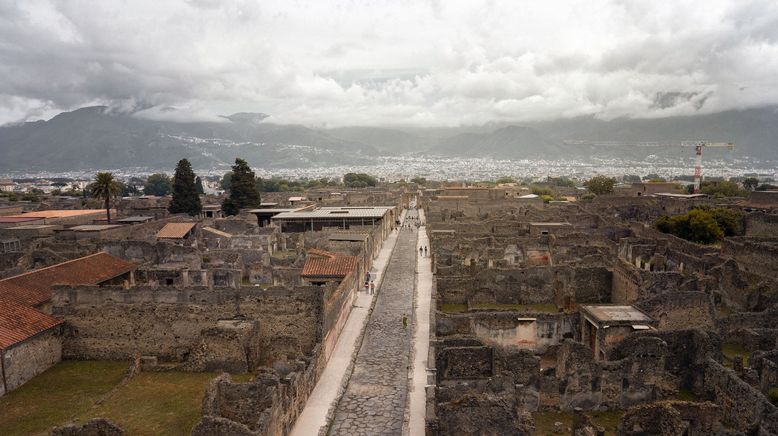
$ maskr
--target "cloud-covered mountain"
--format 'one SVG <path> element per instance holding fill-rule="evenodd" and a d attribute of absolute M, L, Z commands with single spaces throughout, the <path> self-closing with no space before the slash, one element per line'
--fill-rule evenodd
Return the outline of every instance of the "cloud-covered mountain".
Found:
<path fill-rule="evenodd" d="M 243 114 L 228 117 L 238 121 L 185 123 L 163 122 L 136 118 L 126 114 L 112 113 L 99 106 L 62 113 L 49 120 L 0 127 L 0 170 L 66 170 L 131 167 L 172 168 L 179 159 L 188 158 L 196 168 L 215 168 L 229 165 L 237 157 L 243 157 L 253 165 L 264 167 L 303 167 L 339 164 L 356 164 L 368 162 L 367 157 L 376 155 L 378 151 L 367 145 L 334 137 L 325 132 L 294 125 L 281 125 L 258 123 Z"/>
<path fill-rule="evenodd" d="M 262 114 L 237 114 L 223 118 L 225 122 L 203 122 L 181 123 L 143 119 L 109 111 L 104 107 L 89 107 L 60 114 L 48 121 L 39 121 L 0 127 L 0 171 L 69 170 L 133 167 L 171 169 L 180 158 L 188 158 L 196 169 L 225 168 L 237 157 L 244 157 L 252 166 L 267 168 L 301 168 L 340 165 L 368 165 L 381 156 L 408 154 L 453 157 L 489 157 L 499 159 L 587 159 L 593 157 L 641 160 L 651 154 L 688 157 L 691 151 L 632 146 L 608 147 L 583 144 L 566 144 L 565 140 L 642 142 L 646 141 L 673 142 L 698 139 L 735 142 L 734 156 L 778 160 L 778 113 L 775 108 L 754 109 L 699 116 L 656 119 L 619 119 L 607 121 L 584 117 L 530 124 L 426 129 L 408 128 L 349 127 L 329 129 L 267 123 Z"/>

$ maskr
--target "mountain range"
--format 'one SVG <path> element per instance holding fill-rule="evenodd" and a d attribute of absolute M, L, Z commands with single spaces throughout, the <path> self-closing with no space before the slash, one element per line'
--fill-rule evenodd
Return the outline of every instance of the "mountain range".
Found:
<path fill-rule="evenodd" d="M 301 168 L 340 165 L 368 165 L 380 156 L 413 155 L 452 157 L 488 157 L 500 159 L 588 159 L 593 157 L 635 159 L 662 152 L 660 148 L 635 146 L 641 142 L 673 142 L 702 139 L 736 143 L 735 156 L 757 160 L 778 160 L 778 109 L 771 107 L 693 116 L 656 119 L 618 119 L 607 121 L 586 117 L 531 123 L 435 128 L 364 127 L 316 128 L 268 123 L 267 115 L 259 113 L 240 113 L 224 116 L 222 122 L 199 122 L 183 123 L 135 118 L 130 114 L 113 113 L 100 105 L 62 113 L 49 120 L 0 126 L 0 171 L 61 171 L 134 167 L 168 170 L 181 158 L 188 158 L 197 169 L 226 168 L 237 157 L 244 157 L 252 166 L 266 168 Z M 621 141 L 619 146 L 604 146 L 597 141 Z"/>

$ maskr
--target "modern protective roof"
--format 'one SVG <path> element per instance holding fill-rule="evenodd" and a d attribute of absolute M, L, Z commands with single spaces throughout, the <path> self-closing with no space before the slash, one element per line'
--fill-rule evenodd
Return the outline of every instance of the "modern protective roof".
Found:
<path fill-rule="evenodd" d="M 640 323 L 653 321 L 648 315 L 633 306 L 623 305 L 582 305 L 580 308 L 588 314 L 598 322 L 635 322 Z"/>
<path fill-rule="evenodd" d="M 180 239 L 187 235 L 195 226 L 197 224 L 189 222 L 191 223 L 168 223 L 157 233 L 156 237 L 166 239 Z"/>
<path fill-rule="evenodd" d="M 329 219 L 352 218 L 381 218 L 387 214 L 393 207 L 322 207 L 318 209 L 281 213 L 273 217 L 274 220 L 279 219 L 285 220 L 304 219 Z"/>
<path fill-rule="evenodd" d="M 207 226 L 202 228 L 203 231 L 207 232 L 223 237 L 228 238 L 232 238 L 232 234 L 210 227 Z"/>
<path fill-rule="evenodd" d="M 15 216 L 0 216 L 0 223 L 6 223 L 29 222 L 41 220 L 44 218 L 33 217 Z"/>
<path fill-rule="evenodd" d="M 71 227 L 69 230 L 80 232 L 95 232 L 117 228 L 122 227 L 121 225 L 113 224 L 98 224 L 94 225 L 82 225 Z"/>
<path fill-rule="evenodd" d="M 309 249 L 307 255 L 301 276 L 309 278 L 344 278 L 351 272 L 355 270 L 358 262 L 356 257 L 334 253 L 317 249 Z"/>
<path fill-rule="evenodd" d="M 56 228 L 60 228 L 60 225 L 44 224 L 31 224 L 27 225 L 21 225 L 8 228 L 4 229 L 4 231 L 15 231 L 32 230 L 36 230 Z"/>
<path fill-rule="evenodd" d="M 0 349 L 5 349 L 13 345 L 23 341 L 35 335 L 58 325 L 64 322 L 41 312 L 31 307 L 20 304 L 8 298 L 0 297 Z"/>
<path fill-rule="evenodd" d="M 51 299 L 52 292 L 51 287 L 56 284 L 71 285 L 85 284 L 94 285 L 104 282 L 128 272 L 136 268 L 135 264 L 110 255 L 104 252 L 94 254 L 0 280 L 0 298 L 12 299 L 18 303 L 33 306 L 43 303 Z"/>
<path fill-rule="evenodd" d="M 670 193 L 654 193 L 653 196 L 658 197 L 665 197 L 674 198 L 689 199 L 706 197 L 709 195 L 700 193 L 698 194 L 692 194 Z"/>
<path fill-rule="evenodd" d="M 255 214 L 259 213 L 263 214 L 270 213 L 274 213 L 276 214 L 286 212 L 291 212 L 297 210 L 299 210 L 295 208 L 261 208 L 257 209 L 253 209 L 249 210 L 249 213 L 253 213 Z"/>
<path fill-rule="evenodd" d="M 43 218 L 62 218 L 98 214 L 105 214 L 105 209 L 81 209 L 79 210 L 48 210 L 29 212 L 17 215 L 9 215 L 9 217 Z"/>
<path fill-rule="evenodd" d="M 125 223 L 144 222 L 152 220 L 154 218 L 151 216 L 133 216 L 124 218 L 118 219 L 116 219 L 115 222 Z"/>

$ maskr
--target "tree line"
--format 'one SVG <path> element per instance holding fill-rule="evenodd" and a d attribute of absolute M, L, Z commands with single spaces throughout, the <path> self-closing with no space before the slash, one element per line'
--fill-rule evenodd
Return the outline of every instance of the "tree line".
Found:
<path fill-rule="evenodd" d="M 258 178 L 244 159 L 236 158 L 231 170 L 222 177 L 221 186 L 228 194 L 222 203 L 222 211 L 228 215 L 237 215 L 241 209 L 259 207 L 261 203 L 260 192 L 300 191 L 307 189 L 342 185 L 339 181 L 329 178 L 294 180 L 275 178 L 266 179 Z M 202 210 L 200 195 L 204 194 L 202 179 L 194 173 L 190 163 L 187 159 L 182 159 L 178 162 L 172 179 L 164 173 L 151 174 L 143 183 L 143 192 L 148 195 L 163 196 L 173 194 L 168 208 L 171 213 L 186 213 L 193 216 L 199 214 Z M 99 172 L 83 193 L 103 200 L 109 224 L 110 222 L 110 201 L 116 197 L 137 194 L 136 184 L 142 179 L 133 178 L 128 185 L 117 181 L 111 172 Z M 344 175 L 342 186 L 357 188 L 376 186 L 378 182 L 376 178 L 364 173 L 349 173 Z"/>

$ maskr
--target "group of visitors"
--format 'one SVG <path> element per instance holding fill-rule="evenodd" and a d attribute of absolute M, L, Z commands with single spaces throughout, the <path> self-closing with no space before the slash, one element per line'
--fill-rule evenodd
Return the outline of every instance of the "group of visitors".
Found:
<path fill-rule="evenodd" d="M 419 251 L 420 257 L 428 257 L 428 249 L 426 245 L 425 246 L 421 246 L 419 247 Z"/>

